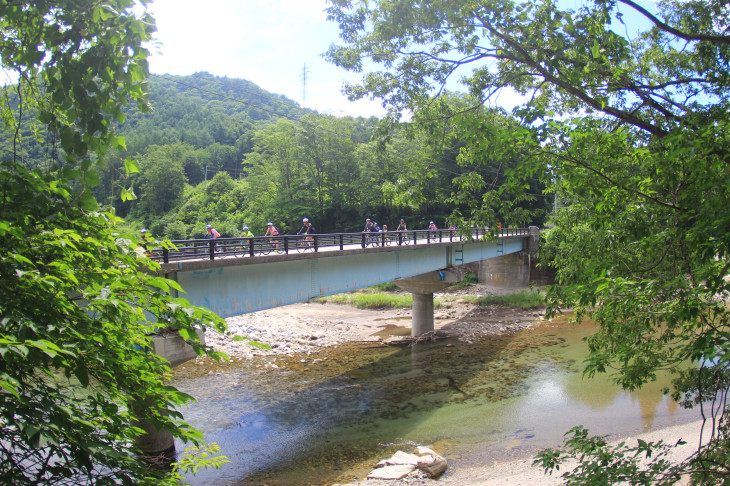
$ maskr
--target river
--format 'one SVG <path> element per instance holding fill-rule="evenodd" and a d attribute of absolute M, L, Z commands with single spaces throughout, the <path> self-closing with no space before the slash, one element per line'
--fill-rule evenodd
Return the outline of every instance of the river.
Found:
<path fill-rule="evenodd" d="M 231 462 L 219 470 L 204 471 L 188 480 L 194 485 L 326 485 L 363 478 L 376 462 L 393 454 L 397 450 L 411 451 L 415 445 L 428 445 L 446 457 L 451 469 L 527 456 L 542 448 L 560 446 L 563 434 L 576 425 L 584 425 L 597 435 L 632 434 L 698 419 L 698 412 L 681 409 L 661 392 L 667 383 L 665 378 L 636 392 L 623 392 L 604 376 L 590 380 L 582 378 L 582 362 L 587 352 L 582 338 L 595 331 L 589 324 L 574 328 L 565 317 L 508 335 L 487 338 L 471 344 L 448 340 L 419 345 L 415 348 L 349 344 L 325 349 L 319 353 L 177 367 L 173 384 L 198 400 L 182 410 L 186 420 L 204 433 L 208 441 L 218 443 Z"/>

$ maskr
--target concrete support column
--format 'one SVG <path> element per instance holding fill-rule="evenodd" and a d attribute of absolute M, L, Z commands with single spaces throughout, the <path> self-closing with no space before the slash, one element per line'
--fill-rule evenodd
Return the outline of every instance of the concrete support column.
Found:
<path fill-rule="evenodd" d="M 434 316 L 433 311 L 434 307 L 433 300 L 433 293 L 413 293 L 412 314 L 412 325 L 411 336 L 416 337 L 434 331 Z"/>
<path fill-rule="evenodd" d="M 174 438 L 171 432 L 167 430 L 159 430 L 149 421 L 142 419 L 134 422 L 136 426 L 144 430 L 144 434 L 136 438 L 135 444 L 144 452 L 146 460 L 156 463 L 160 462 L 156 458 L 162 457 L 164 463 L 164 458 L 170 457 L 174 458 Z M 155 354 L 164 358 L 169 362 L 171 367 L 177 366 L 198 356 L 191 346 L 187 344 L 177 331 L 161 330 L 158 334 L 154 335 L 151 342 L 152 350 Z M 156 406 L 152 399 L 146 402 L 138 401 L 135 407 L 139 417 L 144 417 L 146 410 Z M 205 345 L 205 337 L 202 331 L 197 331 L 201 343 Z M 167 410 L 161 410 L 161 414 L 168 414 Z"/>
<path fill-rule="evenodd" d="M 145 434 L 136 438 L 135 443 L 143 452 L 147 456 L 155 457 L 161 455 L 170 450 L 175 450 L 174 438 L 171 432 L 167 430 L 159 430 L 151 423 L 145 420 L 135 421 L 135 426 L 144 430 Z M 154 401 L 150 400 L 146 403 L 138 403 L 136 406 L 138 413 L 144 414 L 144 410 L 155 406 Z M 166 409 L 161 412 L 166 415 Z"/>
<path fill-rule="evenodd" d="M 464 273 L 463 269 L 449 268 L 439 271 L 431 272 L 404 279 L 394 281 L 395 284 L 404 290 L 412 293 L 413 298 L 412 309 L 412 327 L 411 336 L 416 337 L 434 331 L 433 302 L 433 293 L 448 287 L 463 280 Z"/>

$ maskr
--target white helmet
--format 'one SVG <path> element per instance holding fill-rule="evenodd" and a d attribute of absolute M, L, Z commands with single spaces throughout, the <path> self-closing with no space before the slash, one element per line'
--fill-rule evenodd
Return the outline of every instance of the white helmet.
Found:
<path fill-rule="evenodd" d="M 142 229 L 139 231 L 143 234 L 147 232 L 147 230 L 143 228 L 144 229 Z"/>
<path fill-rule="evenodd" d="M 273 226 L 273 223 L 272 222 L 268 222 L 267 225 L 268 226 Z"/>
<path fill-rule="evenodd" d="M 243 228 L 243 232 L 244 231 L 248 230 L 250 228 L 247 226 L 243 226 L 242 230 Z"/>
<path fill-rule="evenodd" d="M 206 229 L 211 229 L 212 227 L 212 225 L 208 224 L 207 226 L 206 224 Z"/>
<path fill-rule="evenodd" d="M 303 221 L 304 223 L 309 222 L 308 218 L 304 217 L 306 218 L 303 218 Z"/>

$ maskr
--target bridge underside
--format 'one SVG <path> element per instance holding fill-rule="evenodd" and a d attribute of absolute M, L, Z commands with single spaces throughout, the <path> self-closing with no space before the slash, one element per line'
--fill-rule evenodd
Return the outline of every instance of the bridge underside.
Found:
<path fill-rule="evenodd" d="M 195 305 L 208 307 L 224 318 L 295 303 L 405 278 L 464 264 L 522 251 L 525 244 L 525 238 L 516 237 L 492 241 L 467 242 L 457 245 L 447 244 L 424 247 L 420 246 L 372 248 L 355 251 L 346 251 L 281 255 L 243 259 L 237 261 L 193 262 L 163 265 L 162 271 L 179 283 L 186 292 L 185 297 Z"/>

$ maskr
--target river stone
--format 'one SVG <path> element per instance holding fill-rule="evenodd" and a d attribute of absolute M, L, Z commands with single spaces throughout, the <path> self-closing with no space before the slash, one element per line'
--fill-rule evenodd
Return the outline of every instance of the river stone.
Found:
<path fill-rule="evenodd" d="M 418 455 L 412 454 L 407 453 L 399 450 L 389 459 L 385 459 L 380 461 L 377 465 L 379 467 L 390 465 L 411 465 L 416 466 L 420 459 Z"/>
<path fill-rule="evenodd" d="M 375 469 L 368 474 L 367 478 L 372 479 L 382 479 L 395 480 L 403 478 L 415 470 L 417 466 L 409 464 L 397 464 L 393 465 L 388 465 Z"/>

